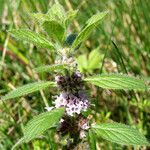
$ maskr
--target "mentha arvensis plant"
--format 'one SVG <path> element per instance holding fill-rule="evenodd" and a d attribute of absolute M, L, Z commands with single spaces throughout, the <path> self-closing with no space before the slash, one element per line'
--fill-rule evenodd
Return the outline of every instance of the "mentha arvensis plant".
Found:
<path fill-rule="evenodd" d="M 1 101 L 5 101 L 9 99 L 14 99 L 30 93 L 48 88 L 53 88 L 59 92 L 55 95 L 50 107 L 46 102 L 45 111 L 34 118 L 27 123 L 23 130 L 24 136 L 14 145 L 13 149 L 21 144 L 26 143 L 36 138 L 42 134 L 47 130 L 56 130 L 55 134 L 59 137 L 57 149 L 61 148 L 71 150 L 81 143 L 86 143 L 86 149 L 96 150 L 96 144 L 100 137 L 108 141 L 124 145 L 140 146 L 141 145 L 149 145 L 147 140 L 136 128 L 123 124 L 115 122 L 98 123 L 94 121 L 92 116 L 89 110 L 95 108 L 94 102 L 91 99 L 86 85 L 89 83 L 104 89 L 129 90 L 148 90 L 147 86 L 144 81 L 131 76 L 115 74 L 104 74 L 89 76 L 80 72 L 77 65 L 75 57 L 81 44 L 86 40 L 93 29 L 99 26 L 99 25 L 102 20 L 108 13 L 107 11 L 98 13 L 92 16 L 85 24 L 84 28 L 77 34 L 70 34 L 68 37 L 66 32 L 70 24 L 77 14 L 78 10 L 65 12 L 63 7 L 59 3 L 55 3 L 46 14 L 37 13 L 30 16 L 39 23 L 41 28 L 44 30 L 47 36 L 36 33 L 28 29 L 20 29 L 18 30 L 14 29 L 9 31 L 12 35 L 20 40 L 23 40 L 32 43 L 38 47 L 50 50 L 57 58 L 55 64 L 38 67 L 34 71 L 38 73 L 43 72 L 55 71 L 54 77 L 54 81 L 40 81 L 19 87 L 2 97 Z"/>

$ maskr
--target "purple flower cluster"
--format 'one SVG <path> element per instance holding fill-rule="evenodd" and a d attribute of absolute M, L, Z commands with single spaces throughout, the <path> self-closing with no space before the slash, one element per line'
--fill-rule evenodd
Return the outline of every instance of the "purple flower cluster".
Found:
<path fill-rule="evenodd" d="M 61 123 L 58 130 L 61 134 L 62 135 L 64 135 L 70 133 L 70 135 L 74 135 L 78 134 L 81 140 L 82 139 L 86 137 L 86 129 L 87 131 L 90 127 L 89 126 L 89 120 L 85 118 L 85 117 L 80 114 L 81 115 L 78 115 L 75 119 L 71 119 L 70 116 L 65 116 L 61 119 L 60 123 Z"/>
<path fill-rule="evenodd" d="M 83 111 L 86 111 L 89 106 L 89 102 L 87 98 L 87 96 L 83 88 L 82 77 L 81 73 L 77 72 L 76 72 L 69 76 L 56 76 L 55 80 L 56 80 L 58 86 L 61 92 L 59 96 L 57 96 L 57 98 L 54 102 L 56 108 L 63 107 L 65 107 L 67 115 L 72 116 L 76 113 L 76 114 L 80 114 L 82 110 Z"/>
<path fill-rule="evenodd" d="M 75 94 L 81 89 L 83 89 L 83 87 L 82 76 L 80 72 L 74 72 L 76 73 L 72 73 L 72 75 L 68 76 L 57 76 L 55 77 L 55 81 L 56 81 L 58 86 L 61 91 L 69 92 Z"/>
<path fill-rule="evenodd" d="M 90 104 L 88 100 L 87 95 L 84 89 L 83 88 L 82 77 L 81 73 L 77 72 L 74 73 L 71 74 L 73 75 L 67 76 L 56 76 L 55 80 L 56 80 L 58 86 L 61 92 L 59 96 L 57 96 L 56 100 L 52 103 L 55 105 L 55 108 L 64 107 L 66 108 L 66 114 L 70 116 L 73 116 L 75 113 L 80 115 L 81 111 L 86 111 L 88 108 Z M 54 108 L 54 107 L 47 107 L 45 108 L 49 111 Z"/>
<path fill-rule="evenodd" d="M 84 119 L 81 124 L 80 122 L 78 125 L 80 129 L 80 139 L 84 139 L 82 138 L 86 137 L 85 129 L 86 130 L 90 129 L 89 128 L 88 122 L 89 124 L 88 120 Z"/>
<path fill-rule="evenodd" d="M 57 98 L 54 102 L 56 108 L 63 107 L 63 105 L 66 109 L 66 113 L 71 116 L 73 116 L 74 113 L 80 114 L 82 110 L 83 111 L 86 111 L 89 106 L 89 103 L 87 99 L 83 99 L 85 98 L 81 96 L 83 95 L 78 96 L 80 95 L 76 96 L 78 95 L 74 95 L 71 93 L 62 92 Z"/>

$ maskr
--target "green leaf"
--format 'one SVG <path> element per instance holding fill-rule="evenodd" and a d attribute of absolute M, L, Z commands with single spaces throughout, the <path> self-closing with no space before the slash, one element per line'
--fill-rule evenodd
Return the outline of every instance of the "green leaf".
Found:
<path fill-rule="evenodd" d="M 63 116 L 64 112 L 64 108 L 57 108 L 59 109 L 55 109 L 49 112 L 45 112 L 37 116 L 27 123 L 27 124 L 24 129 L 24 138 L 25 142 L 29 142 L 31 139 L 35 138 L 40 135 L 45 131 L 50 128 L 54 127 L 59 121 L 62 116 Z"/>
<path fill-rule="evenodd" d="M 146 90 L 147 88 L 143 80 L 138 79 L 134 77 L 132 77 L 125 75 L 113 74 L 111 75 L 100 75 L 88 77 L 84 79 L 84 80 L 93 84 L 100 87 L 108 89 L 122 89 L 127 90 L 125 89 L 132 90 L 130 89 L 141 90 Z"/>
<path fill-rule="evenodd" d="M 90 150 L 96 150 L 96 142 L 95 133 L 92 133 L 94 132 L 90 129 L 88 132 L 88 139 L 90 147 Z"/>
<path fill-rule="evenodd" d="M 41 24 L 45 22 L 43 21 L 49 21 L 50 19 L 47 14 L 37 13 L 32 13 L 30 16 L 36 21 Z"/>
<path fill-rule="evenodd" d="M 47 65 L 41 66 L 37 68 L 34 69 L 34 71 L 39 73 L 42 72 L 48 72 L 56 70 L 62 70 L 68 67 L 67 65 L 63 64 L 56 64 L 52 65 Z"/>
<path fill-rule="evenodd" d="M 64 21 L 66 17 L 66 14 L 64 8 L 62 7 L 63 6 L 58 3 L 57 3 L 55 4 L 54 4 L 48 12 L 47 15 L 49 16 L 50 20 L 54 20 L 60 22 L 61 25 Z"/>
<path fill-rule="evenodd" d="M 99 47 L 91 51 L 90 55 L 89 53 L 88 65 L 88 69 L 96 69 L 100 68 L 101 63 L 102 61 L 103 55 L 101 55 L 99 51 Z"/>
<path fill-rule="evenodd" d="M 98 137 L 102 137 L 102 138 L 112 142 L 117 143 L 123 145 L 149 145 L 149 144 L 146 138 L 136 129 L 130 126 L 118 123 L 103 123 L 101 124 L 97 124 L 92 126 L 93 131 L 95 132 Z"/>
<path fill-rule="evenodd" d="M 77 59 L 78 69 L 82 72 L 84 72 L 85 69 L 86 71 L 88 64 L 87 58 L 86 54 L 82 54 L 84 55 L 80 55 Z"/>
<path fill-rule="evenodd" d="M 54 82 L 46 81 L 41 81 L 39 82 L 31 83 L 17 88 L 17 89 L 14 90 L 9 92 L 9 93 L 2 97 L 1 100 L 6 100 L 18 97 L 23 96 L 30 93 L 44 89 L 51 86 L 55 86 L 55 83 Z"/>
<path fill-rule="evenodd" d="M 27 124 L 24 129 L 24 136 L 18 141 L 20 142 L 17 142 L 13 148 L 13 149 L 17 146 L 23 143 L 26 143 L 42 134 L 48 129 L 53 128 L 51 127 L 55 127 L 55 126 L 59 121 L 63 115 L 65 111 L 64 108 L 57 108 L 59 109 L 55 109 L 49 112 L 46 112 L 42 113 L 35 117 L 27 123 Z"/>
<path fill-rule="evenodd" d="M 32 31 L 27 29 L 22 29 L 18 30 L 12 29 L 14 30 L 9 30 L 10 33 L 14 35 L 13 36 L 20 40 L 21 40 L 32 43 L 38 47 L 47 48 L 54 48 L 53 44 L 51 43 L 41 35 Z"/>
<path fill-rule="evenodd" d="M 108 11 L 103 12 L 99 13 L 98 13 L 92 16 L 86 23 L 86 25 L 81 31 L 78 35 L 73 44 L 72 47 L 74 50 L 82 41 L 86 40 L 89 35 L 94 28 L 96 28 L 101 21 L 108 13 Z"/>
<path fill-rule="evenodd" d="M 56 39 L 54 40 L 59 40 L 60 42 L 63 41 L 65 32 L 65 28 L 58 22 L 53 20 L 51 21 L 45 21 L 42 26 L 43 26 L 43 28 L 47 33 L 49 36 L 50 37 Z"/>
<path fill-rule="evenodd" d="M 65 20 L 65 23 L 66 29 L 72 21 L 76 16 L 78 12 L 78 10 L 72 10 L 67 12 L 67 16 Z"/>

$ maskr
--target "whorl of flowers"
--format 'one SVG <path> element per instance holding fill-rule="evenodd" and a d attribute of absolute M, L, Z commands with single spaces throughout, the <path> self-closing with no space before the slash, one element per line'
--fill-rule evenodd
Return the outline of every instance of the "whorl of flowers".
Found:
<path fill-rule="evenodd" d="M 65 116 L 61 119 L 59 129 L 58 127 L 58 132 L 62 135 L 70 134 L 70 138 L 77 137 L 79 137 L 79 140 L 78 138 L 74 139 L 78 141 L 75 142 L 79 142 L 82 139 L 86 137 L 86 130 L 90 129 L 89 128 L 89 120 L 90 119 L 86 118 L 80 114 L 81 115 L 79 115 L 73 119 L 69 116 Z M 72 144 L 74 143 L 70 143 L 70 142 L 67 144 Z M 71 147 L 71 145 L 67 145 L 70 147 Z"/>
<path fill-rule="evenodd" d="M 57 96 L 57 98 L 54 102 L 56 108 L 63 107 L 67 108 L 66 109 L 66 114 L 72 116 L 76 113 L 76 114 L 80 114 L 82 110 L 83 111 L 86 111 L 89 106 L 89 102 L 87 98 L 87 96 L 83 88 L 82 76 L 81 73 L 77 72 L 75 72 L 70 76 L 56 76 L 55 80 L 56 80 L 58 86 L 61 92 L 59 96 Z"/>
<path fill-rule="evenodd" d="M 69 133 L 71 138 L 77 137 L 79 137 L 79 139 L 74 139 L 76 142 L 77 143 L 82 139 L 86 137 L 86 130 L 90 129 L 89 128 L 89 120 L 84 117 L 81 113 L 83 111 L 87 111 L 87 110 L 90 105 L 86 92 L 85 92 L 81 73 L 76 71 L 77 72 L 73 72 L 71 75 L 61 76 L 57 76 L 56 75 L 55 80 L 60 91 L 60 95 L 56 97 L 55 101 L 53 102 L 54 106 L 55 107 L 47 107 L 46 109 L 49 111 L 54 108 L 65 107 L 66 112 L 62 119 L 60 120 L 60 124 L 58 130 L 58 131 L 61 135 L 65 135 Z M 69 142 L 70 144 L 66 146 L 70 148 L 72 145 L 73 144 Z"/>

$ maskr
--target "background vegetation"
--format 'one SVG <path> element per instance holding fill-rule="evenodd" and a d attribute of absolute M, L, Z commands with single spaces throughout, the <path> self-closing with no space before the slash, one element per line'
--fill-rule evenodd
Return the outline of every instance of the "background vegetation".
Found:
<path fill-rule="evenodd" d="M 59 2 L 64 6 L 66 10 L 79 9 L 78 15 L 72 24 L 68 32 L 68 33 L 78 33 L 83 26 L 87 19 L 95 13 L 99 11 L 109 10 L 110 12 L 101 25 L 95 30 L 87 41 L 80 46 L 82 47 L 78 51 L 76 57 L 79 64 L 79 69 L 86 74 L 94 74 L 107 72 L 110 73 L 124 73 L 134 75 L 140 78 L 140 76 L 145 78 L 150 82 L 150 27 L 150 4 L 148 0 L 92 0 L 94 1 L 86 0 L 81 1 L 79 0 L 60 0 Z M 33 45 L 18 41 L 8 34 L 7 30 L 14 28 L 28 28 L 42 33 L 40 26 L 29 14 L 35 12 L 39 12 L 46 13 L 54 2 L 53 0 L 0 0 L 0 82 L 0 96 L 17 87 L 37 80 L 49 80 L 54 79 L 55 74 L 50 72 L 41 74 L 36 74 L 33 69 L 44 64 L 52 64 L 56 62 L 54 54 L 47 50 L 35 47 Z M 96 104 L 97 112 L 93 111 L 93 117 L 100 122 L 111 120 L 137 126 L 142 133 L 150 140 L 150 93 L 146 92 L 103 90 L 94 86 L 93 85 L 91 93 L 92 94 L 91 101 Z M 49 89 L 42 92 L 31 94 L 23 98 L 8 101 L 0 104 L 0 149 L 5 150 L 9 150 L 13 145 L 22 135 L 22 128 L 29 119 L 43 111 L 45 106 L 44 104 L 47 100 L 49 104 L 51 104 L 52 96 L 57 94 L 55 90 Z M 49 149 L 53 142 L 53 147 L 55 150 L 55 144 L 50 137 L 53 133 L 48 131 L 41 139 L 35 140 L 31 143 L 22 145 L 20 149 L 33 149 L 37 150 L 42 149 Z M 88 61 L 90 52 L 96 48 L 98 49 L 100 63 L 99 67 L 89 69 L 86 63 Z M 125 147 L 110 143 L 99 139 L 100 143 L 96 145 L 100 149 L 126 149 L 130 150 L 132 147 Z M 142 150 L 146 149 L 144 146 Z"/>

